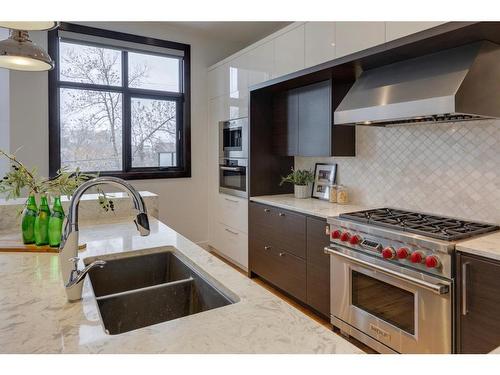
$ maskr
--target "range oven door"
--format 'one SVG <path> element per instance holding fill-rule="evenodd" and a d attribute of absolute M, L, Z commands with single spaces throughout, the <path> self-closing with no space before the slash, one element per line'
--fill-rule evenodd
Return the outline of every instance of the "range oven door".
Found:
<path fill-rule="evenodd" d="M 219 191 L 222 193 L 243 197 L 247 197 L 247 160 L 224 159 L 219 166 Z"/>
<path fill-rule="evenodd" d="M 331 305 L 332 323 L 345 331 L 345 327 L 353 327 L 346 332 L 370 345 L 373 340 L 377 341 L 376 349 L 382 352 L 415 353 L 453 353 L 453 319 L 452 308 L 453 282 L 398 266 L 377 258 L 336 245 L 325 249 L 331 256 Z"/>

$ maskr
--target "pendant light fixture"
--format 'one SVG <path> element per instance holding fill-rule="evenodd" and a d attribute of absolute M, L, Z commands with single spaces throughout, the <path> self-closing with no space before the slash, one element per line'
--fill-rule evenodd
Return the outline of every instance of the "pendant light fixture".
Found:
<path fill-rule="evenodd" d="M 0 22 L 0 27 L 11 29 L 31 31 L 35 31 L 36 30 L 41 31 L 46 30 L 50 30 L 57 27 L 58 23 L 54 21 L 18 21 L 16 22 Z"/>
<path fill-rule="evenodd" d="M 30 71 L 47 71 L 54 68 L 54 62 L 45 50 L 39 47 L 30 40 L 28 30 L 46 30 L 57 26 L 57 22 L 2 22 L 0 26 L 12 28 L 8 39 L 0 41 L 0 68 L 5 68 L 13 70 Z M 24 29 L 15 29 L 18 27 L 24 27 Z"/>

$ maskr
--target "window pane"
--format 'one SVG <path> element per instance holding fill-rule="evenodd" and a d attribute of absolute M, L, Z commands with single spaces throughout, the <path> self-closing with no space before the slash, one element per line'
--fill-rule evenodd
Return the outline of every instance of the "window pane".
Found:
<path fill-rule="evenodd" d="M 128 86 L 134 88 L 157 90 L 175 92 L 179 92 L 179 59 L 175 58 L 138 53 L 129 52 L 128 57 Z"/>
<path fill-rule="evenodd" d="M 64 81 L 115 86 L 120 86 L 122 81 L 121 76 L 121 51 L 112 49 L 97 47 L 65 42 L 61 41 L 59 45 L 60 49 L 59 67 L 60 71 L 60 80 Z"/>
<path fill-rule="evenodd" d="M 74 169 L 78 167 L 83 171 L 116 171 L 122 169 L 122 94 L 112 92 L 70 89 L 60 89 L 60 127 L 61 155 L 61 166 L 66 166 Z"/>
<path fill-rule="evenodd" d="M 176 141 L 177 125 L 176 114 L 177 110 L 175 101 L 167 100 L 136 98 L 131 98 L 131 125 L 132 147 L 132 167 L 168 167 L 177 165 L 176 157 L 177 147 Z"/>

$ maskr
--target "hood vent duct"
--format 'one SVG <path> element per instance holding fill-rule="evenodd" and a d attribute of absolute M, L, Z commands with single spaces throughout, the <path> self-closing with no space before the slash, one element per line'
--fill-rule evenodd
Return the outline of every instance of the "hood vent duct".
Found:
<path fill-rule="evenodd" d="M 335 111 L 334 116 L 334 124 L 385 126 L 464 121 L 496 118 L 500 117 L 500 45 L 485 41 L 466 45 L 364 71 L 356 81 Z"/>

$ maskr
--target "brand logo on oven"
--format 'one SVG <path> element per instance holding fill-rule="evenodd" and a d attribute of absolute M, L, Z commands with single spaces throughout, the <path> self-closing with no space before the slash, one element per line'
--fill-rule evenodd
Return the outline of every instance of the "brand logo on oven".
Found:
<path fill-rule="evenodd" d="M 383 330 L 372 324 L 370 324 L 370 330 L 386 339 L 390 340 L 391 338 L 390 334 Z"/>

